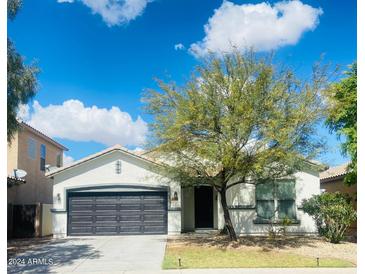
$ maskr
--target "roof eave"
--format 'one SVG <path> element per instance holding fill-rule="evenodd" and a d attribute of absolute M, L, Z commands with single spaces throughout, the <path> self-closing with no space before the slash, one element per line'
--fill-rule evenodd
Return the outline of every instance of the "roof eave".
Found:
<path fill-rule="evenodd" d="M 113 147 L 104 151 L 97 153 L 93 156 L 93 155 L 90 156 L 75 162 L 70 165 L 56 169 L 52 171 L 48 172 L 46 172 L 45 176 L 49 178 L 53 178 L 54 175 L 61 173 L 70 169 L 76 167 L 85 163 L 93 160 L 101 156 L 109 154 L 115 151 L 119 151 L 123 153 L 127 154 L 133 157 L 141 160 L 153 165 L 162 166 L 161 164 L 150 160 L 140 156 L 134 154 L 119 147 Z"/>
<path fill-rule="evenodd" d="M 63 150 L 64 151 L 69 151 L 69 149 L 51 138 L 40 131 L 36 129 L 24 122 L 21 122 L 22 126 L 23 126 L 29 130 L 33 133 L 45 139 L 57 147 Z"/>

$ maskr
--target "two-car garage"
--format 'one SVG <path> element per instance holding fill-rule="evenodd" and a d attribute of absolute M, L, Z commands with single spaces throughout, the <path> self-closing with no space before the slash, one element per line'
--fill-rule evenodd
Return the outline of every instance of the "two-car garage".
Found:
<path fill-rule="evenodd" d="M 59 238 L 70 236 L 126 235 L 165 234 L 176 234 L 181 233 L 181 186 L 161 171 L 161 165 L 152 158 L 142 155 L 137 155 L 128 151 L 117 145 L 95 154 L 74 162 L 70 165 L 50 170 L 47 175 L 53 185 L 53 206 L 52 210 L 53 233 L 54 237 Z"/>
<path fill-rule="evenodd" d="M 149 192 L 93 192 L 69 193 L 68 198 L 68 229 L 67 234 L 71 236 L 92 235 L 127 235 L 150 234 L 167 234 L 167 192 L 161 192 L 151 191 Z"/>

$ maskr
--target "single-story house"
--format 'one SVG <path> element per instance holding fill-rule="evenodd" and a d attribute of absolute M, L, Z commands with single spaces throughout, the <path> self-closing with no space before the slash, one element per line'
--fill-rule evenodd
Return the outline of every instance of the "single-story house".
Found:
<path fill-rule="evenodd" d="M 158 172 L 159 163 L 149 158 L 148 154 L 134 153 L 117 145 L 63 167 L 52 169 L 46 174 L 53 184 L 53 233 L 54 237 L 89 235 L 156 234 L 178 234 L 182 232 L 212 229 L 223 229 L 224 225 L 223 212 L 220 203 L 220 195 L 209 186 L 191 187 L 181 187 L 179 183 L 172 181 Z M 302 211 L 300 206 L 302 200 L 320 192 L 320 184 L 318 167 L 313 163 L 308 163 L 308 169 L 295 174 L 294 178 L 280 183 L 271 183 L 259 185 L 237 185 L 231 188 L 227 194 L 231 217 L 237 234 L 262 234 L 268 232 L 269 225 L 267 219 L 273 216 L 278 220 L 287 217 L 293 220 L 287 231 L 302 234 L 316 233 L 316 227 L 313 219 Z"/>

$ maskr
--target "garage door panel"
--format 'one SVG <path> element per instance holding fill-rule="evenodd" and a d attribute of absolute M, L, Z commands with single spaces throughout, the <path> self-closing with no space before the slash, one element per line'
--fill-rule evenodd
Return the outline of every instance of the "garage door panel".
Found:
<path fill-rule="evenodd" d="M 101 234 L 106 233 L 113 234 L 117 234 L 118 230 L 116 226 L 96 226 L 95 228 L 95 232 L 96 234 L 100 233 Z"/>
<path fill-rule="evenodd" d="M 142 226 L 143 224 L 143 222 L 141 221 L 121 221 L 120 224 L 120 226 L 127 227 Z"/>
<path fill-rule="evenodd" d="M 142 204 L 121 204 L 120 206 L 120 210 L 142 210 Z"/>
<path fill-rule="evenodd" d="M 156 234 L 160 234 L 162 230 L 163 231 L 165 228 L 166 227 L 162 225 L 160 226 L 148 226 L 144 227 L 144 232 L 147 233 Z"/>
<path fill-rule="evenodd" d="M 69 201 L 71 205 L 74 204 L 92 204 L 94 202 L 94 198 L 92 197 L 71 197 L 69 200 Z"/>
<path fill-rule="evenodd" d="M 85 234 L 91 234 L 89 235 L 93 234 L 93 230 L 92 226 L 71 226 L 73 227 L 69 230 L 71 230 L 72 234 L 76 234 L 80 235 Z"/>
<path fill-rule="evenodd" d="M 73 204 L 70 206 L 73 211 L 79 210 L 83 211 L 87 210 L 91 210 L 93 209 L 93 205 L 91 204 Z"/>
<path fill-rule="evenodd" d="M 114 215 L 95 215 L 95 221 L 98 222 L 108 222 L 113 221 L 117 222 L 118 220 L 118 216 Z"/>
<path fill-rule="evenodd" d="M 164 211 L 164 205 L 153 205 L 147 204 L 149 205 L 144 205 L 143 209 L 146 211 Z"/>
<path fill-rule="evenodd" d="M 95 206 L 95 210 L 117 210 L 117 204 L 96 204 Z"/>
<path fill-rule="evenodd" d="M 161 214 L 157 214 L 153 215 L 149 214 L 150 215 L 144 215 L 144 221 L 166 221 L 166 219 L 167 219 L 165 215 Z"/>
<path fill-rule="evenodd" d="M 95 200 L 96 204 L 117 204 L 119 202 L 119 198 L 118 197 L 108 196 L 104 196 L 102 197 L 95 197 Z"/>
<path fill-rule="evenodd" d="M 111 228 L 111 226 L 115 227 L 113 226 L 117 227 L 119 224 L 119 222 L 115 221 L 105 221 L 103 222 L 96 222 L 92 223 L 92 226 L 98 227 L 101 226 L 110 226 Z"/>
<path fill-rule="evenodd" d="M 119 216 L 119 220 L 122 221 L 140 221 L 142 220 L 142 216 L 144 215 L 141 214 L 134 214 L 129 216 L 127 215 L 123 215 Z"/>
<path fill-rule="evenodd" d="M 92 216 L 88 215 L 89 216 L 77 215 L 71 215 L 70 218 L 71 221 L 74 222 L 92 222 L 93 219 Z"/>
<path fill-rule="evenodd" d="M 69 198 L 68 211 L 68 235 L 98 235 L 135 234 L 167 234 L 167 196 L 165 192 L 140 192 L 132 193 L 126 192 L 124 193 L 91 193 L 71 194 Z"/>
<path fill-rule="evenodd" d="M 131 234 L 141 234 L 143 232 L 142 227 L 143 226 L 127 226 L 123 227 L 120 227 L 120 233 Z"/>
<path fill-rule="evenodd" d="M 120 203 L 139 203 L 141 200 L 142 199 L 141 196 L 137 196 L 125 195 L 126 196 L 122 196 L 118 199 L 120 199 Z"/>

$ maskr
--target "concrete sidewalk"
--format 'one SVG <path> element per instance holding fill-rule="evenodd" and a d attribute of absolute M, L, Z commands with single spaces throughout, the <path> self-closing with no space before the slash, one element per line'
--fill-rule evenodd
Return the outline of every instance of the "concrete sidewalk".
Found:
<path fill-rule="evenodd" d="M 356 268 L 231 268 L 225 269 L 193 269 L 171 270 L 143 271 L 126 271 L 106 272 L 102 273 L 109 274 L 294 274 L 292 273 L 299 274 L 356 274 Z M 78 272 L 83 274 L 88 273 L 97 273 L 95 272 Z M 63 272 L 63 274 L 67 274 L 70 272 Z"/>

